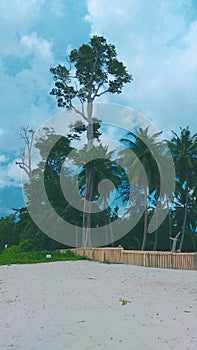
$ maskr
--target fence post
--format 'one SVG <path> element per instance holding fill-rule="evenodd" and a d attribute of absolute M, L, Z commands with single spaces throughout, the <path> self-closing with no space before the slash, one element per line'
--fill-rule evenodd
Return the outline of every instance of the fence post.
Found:
<path fill-rule="evenodd" d="M 194 267 L 197 271 L 197 252 L 194 256 Z"/>
<path fill-rule="evenodd" d="M 120 262 L 122 265 L 123 261 L 123 252 L 124 248 L 120 245 L 119 244 L 119 248 L 121 248 L 120 253 Z"/>

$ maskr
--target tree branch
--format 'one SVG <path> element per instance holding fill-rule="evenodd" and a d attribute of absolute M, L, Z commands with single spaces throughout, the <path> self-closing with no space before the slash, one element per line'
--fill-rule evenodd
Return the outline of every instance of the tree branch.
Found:
<path fill-rule="evenodd" d="M 98 95 L 97 93 L 95 97 L 99 97 L 104 94 L 108 92 L 110 90 L 108 89 L 104 91 L 99 94 Z"/>
<path fill-rule="evenodd" d="M 17 162 L 16 160 L 16 165 L 19 165 L 20 168 L 24 170 L 29 177 L 30 177 L 31 173 L 32 172 L 30 168 L 26 163 L 22 162 Z"/>
<path fill-rule="evenodd" d="M 85 115 L 83 111 L 83 107 L 82 110 L 82 112 L 73 105 L 72 104 L 71 102 L 71 107 L 76 113 L 80 115 L 88 122 L 88 119 Z"/>
<path fill-rule="evenodd" d="M 94 98 L 98 96 L 99 96 L 98 93 L 99 90 L 102 85 L 103 85 L 104 81 L 102 81 L 98 86 L 96 90 L 94 96 L 93 94 L 92 100 L 96 99 Z"/>

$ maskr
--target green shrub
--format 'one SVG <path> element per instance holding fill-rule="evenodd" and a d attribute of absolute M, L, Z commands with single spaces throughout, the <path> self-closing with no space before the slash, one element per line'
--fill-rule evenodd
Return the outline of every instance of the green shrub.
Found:
<path fill-rule="evenodd" d="M 25 245 L 29 243 L 25 241 L 20 244 L 21 245 L 16 246 L 14 245 L 4 250 L 0 255 L 0 265 L 21 264 L 35 263 L 50 262 L 54 261 L 75 260 L 83 260 L 86 258 L 79 256 L 75 256 L 73 252 L 69 249 L 65 250 L 65 252 L 61 253 L 57 251 L 49 251 L 45 250 L 41 251 L 23 251 Z M 48 258 L 45 256 L 50 254 L 52 258 Z"/>

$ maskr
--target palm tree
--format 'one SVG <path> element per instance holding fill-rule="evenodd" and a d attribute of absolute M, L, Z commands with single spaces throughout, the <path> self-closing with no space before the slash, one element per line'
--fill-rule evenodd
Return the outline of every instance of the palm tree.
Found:
<path fill-rule="evenodd" d="M 178 222 L 182 221 L 181 228 L 182 233 L 179 248 L 180 252 L 183 246 L 188 219 L 188 215 L 191 199 L 195 196 L 197 183 L 197 132 L 192 136 L 188 126 L 185 128 L 179 128 L 182 130 L 179 137 L 176 132 L 172 131 L 174 136 L 168 143 L 170 149 L 173 157 L 175 166 L 177 187 L 176 188 L 176 212 L 175 214 L 178 219 Z"/>
<path fill-rule="evenodd" d="M 130 132 L 127 134 L 128 138 L 122 138 L 121 140 L 127 148 L 120 152 L 120 156 L 125 158 L 125 165 L 135 174 L 134 179 L 137 181 L 143 192 L 144 198 L 144 218 L 143 239 L 141 247 L 141 250 L 145 250 L 147 238 L 148 220 L 148 211 L 149 203 L 151 200 L 151 193 L 156 199 L 158 196 L 160 184 L 159 170 L 157 162 L 154 155 L 156 153 L 160 153 L 161 143 L 158 139 L 161 135 L 162 131 L 149 136 L 148 132 L 149 126 L 144 129 L 140 128 L 135 132 L 137 133 Z M 127 149 L 131 150 L 137 157 L 131 162 L 130 156 L 127 157 Z M 145 171 L 147 178 L 147 184 L 144 180 L 144 174 L 142 171 L 141 164 Z"/>
<path fill-rule="evenodd" d="M 115 187 L 116 191 L 121 185 L 123 180 L 124 174 L 121 167 L 116 162 L 112 160 L 114 151 L 108 151 L 108 147 L 101 144 L 98 146 L 93 146 L 89 153 L 89 160 L 87 157 L 87 153 L 84 149 L 79 152 L 77 156 L 77 164 L 83 167 L 78 177 L 78 182 L 79 188 L 81 193 L 85 196 L 86 184 L 86 168 L 91 166 L 92 182 L 91 181 L 92 187 L 90 200 L 94 202 L 96 199 L 98 205 L 103 208 L 103 212 L 104 224 L 106 228 L 109 228 L 110 232 L 110 239 L 112 243 L 114 240 L 111 222 L 111 216 L 110 209 L 108 203 L 110 196 L 111 192 L 113 192 Z M 87 242 L 88 236 L 86 236 L 86 241 L 82 242 L 83 247 L 88 245 L 87 244 L 91 245 L 91 241 Z M 102 185 L 102 189 L 100 186 L 101 193 L 99 193 L 99 186 Z M 98 214 L 98 218 L 100 217 Z M 90 234 L 89 237 L 90 240 Z"/>

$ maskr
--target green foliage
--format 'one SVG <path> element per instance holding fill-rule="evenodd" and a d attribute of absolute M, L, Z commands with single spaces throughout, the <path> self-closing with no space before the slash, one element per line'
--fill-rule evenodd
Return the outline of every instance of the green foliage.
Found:
<path fill-rule="evenodd" d="M 175 206 L 175 209 L 172 213 L 173 222 L 177 232 L 181 231 L 181 238 L 179 246 L 179 250 L 182 251 L 183 246 L 185 239 L 189 235 L 192 241 L 193 246 L 195 251 L 196 247 L 197 226 L 196 215 L 197 211 L 196 207 L 197 183 L 197 133 L 192 136 L 188 126 L 187 128 L 180 128 L 180 137 L 177 133 L 173 132 L 173 137 L 168 143 L 170 149 L 172 154 L 175 166 L 176 172 Z"/>
<path fill-rule="evenodd" d="M 95 138 L 99 142 L 100 131 L 99 133 L 100 121 L 94 123 L 93 112 L 93 107 L 95 99 L 106 93 L 120 94 L 125 84 L 131 82 L 132 78 L 123 63 L 118 60 L 116 51 L 114 45 L 108 44 L 104 37 L 94 35 L 88 44 L 84 44 L 78 49 L 72 50 L 68 58 L 69 66 L 68 68 L 59 64 L 57 67 L 51 67 L 50 72 L 52 73 L 55 85 L 50 94 L 56 97 L 58 106 L 73 110 L 81 116 L 85 124 L 82 123 L 74 126 L 75 131 L 74 138 L 79 138 L 79 134 L 86 131 L 87 143 L 87 151 L 91 154 L 93 144 Z M 85 199 L 82 222 L 83 222 L 82 237 L 82 246 L 88 246 L 90 237 L 89 229 L 91 226 L 91 214 L 87 208 L 88 204 L 94 195 L 92 192 L 93 173 L 91 165 L 87 165 L 85 171 L 85 188 L 84 197 Z M 75 105 L 76 99 L 80 104 L 80 108 Z"/>
<path fill-rule="evenodd" d="M 10 215 L 10 216 L 3 218 L 0 219 L 0 253 L 2 252 L 6 244 L 7 245 L 9 246 L 13 244 L 18 244 L 20 240 L 20 233 L 17 231 L 16 226 L 15 217 L 14 215 Z"/>
<path fill-rule="evenodd" d="M 100 96 L 104 93 L 108 92 L 113 94 L 115 93 L 120 94 L 125 83 L 129 83 L 132 79 L 131 75 L 127 71 L 122 62 L 118 61 L 115 46 L 107 43 L 106 39 L 104 37 L 95 35 L 91 39 L 89 44 L 83 44 L 79 49 L 75 49 L 70 52 L 69 59 L 70 66 L 68 68 L 59 64 L 57 67 L 51 67 L 50 71 L 53 75 L 55 82 L 55 88 L 52 89 L 51 94 L 56 96 L 58 107 L 65 107 L 69 109 L 73 107 L 73 99 L 77 97 L 81 103 L 94 101 L 95 98 Z M 75 71 L 75 72 L 71 74 L 71 69 Z"/>
<path fill-rule="evenodd" d="M 126 215 L 135 216 L 144 208 L 144 214 L 134 228 L 114 244 L 130 249 L 152 249 L 169 250 L 171 242 L 168 237 L 174 237 L 178 231 L 182 231 L 179 250 L 192 251 L 197 249 L 197 206 L 196 202 L 197 190 L 197 134 L 191 135 L 189 127 L 181 129 L 180 135 L 174 132 L 171 140 L 167 142 L 172 154 L 176 173 L 176 188 L 174 193 L 165 193 L 166 188 L 161 190 L 161 184 L 160 173 L 167 178 L 169 174 L 165 174 L 165 164 L 167 164 L 168 157 L 165 144 L 160 142 L 161 132 L 149 136 L 149 127 L 144 129 L 140 127 L 135 133 L 131 131 L 122 141 L 125 148 L 119 154 L 124 166 L 132 175 L 131 187 L 125 171 L 113 161 L 113 152 L 109 152 L 100 142 L 101 130 L 101 120 L 93 118 L 93 105 L 95 100 L 105 93 L 120 94 L 125 84 L 130 82 L 132 78 L 123 63 L 118 61 L 115 46 L 107 43 L 104 37 L 95 35 L 91 38 L 89 43 L 71 51 L 67 63 L 67 67 L 59 65 L 50 69 L 55 82 L 55 86 L 50 93 L 56 97 L 58 106 L 73 110 L 81 116 L 82 120 L 76 121 L 67 137 L 56 135 L 52 129 L 45 128 L 44 133 L 37 142 L 36 146 L 40 153 L 42 160 L 32 173 L 30 185 L 26 185 L 26 193 L 28 197 L 29 203 L 39 204 L 44 200 L 35 189 L 44 171 L 46 193 L 53 207 L 60 217 L 73 224 L 84 228 L 102 226 L 110 223 L 118 217 L 119 210 L 106 209 L 102 212 L 91 216 L 85 208 L 83 214 L 74 208 L 65 198 L 62 192 L 60 182 L 60 173 L 65 160 L 72 149 L 72 164 L 80 169 L 77 182 L 81 195 L 87 200 L 97 201 L 96 205 L 102 205 L 106 208 L 107 201 L 114 188 L 104 187 L 104 197 L 100 196 L 99 183 L 105 179 L 110 179 L 118 191 L 120 205 L 131 198 Z M 26 251 L 63 248 L 59 244 L 42 233 L 32 221 L 26 209 L 19 211 L 18 223 L 12 217 L 0 220 L 0 251 L 2 251 L 5 244 L 16 244 L 25 240 L 19 249 Z M 168 216 L 159 228 L 154 233 L 148 234 L 148 226 L 158 202 L 170 211 Z M 82 150 L 73 149 L 70 144 L 74 140 L 80 140 L 83 133 L 87 135 L 87 143 Z M 76 177 L 65 169 L 64 174 L 67 186 L 72 186 L 76 181 Z M 27 137 L 34 135 L 32 130 L 23 129 Z M 141 165 L 145 171 L 148 183 L 143 182 L 144 176 Z M 99 147 L 94 146 L 93 140 L 99 141 Z M 169 201 L 174 199 L 173 205 L 169 208 Z M 75 107 L 75 101 L 80 102 L 80 107 Z M 53 144 L 50 154 L 48 156 L 48 148 Z M 133 151 L 133 159 L 129 156 Z M 28 140 L 31 144 L 31 136 Z"/>
<path fill-rule="evenodd" d="M 173 135 L 172 139 L 168 143 L 169 147 L 173 156 L 175 167 L 176 165 L 176 172 L 179 182 L 182 186 L 186 183 L 185 189 L 187 187 L 193 188 L 192 187 L 197 185 L 197 178 L 196 180 L 197 174 L 197 133 L 192 136 L 188 126 L 187 128 L 180 128 L 180 136 L 173 131 Z"/>
<path fill-rule="evenodd" d="M 174 194 L 174 201 L 169 214 L 157 231 L 151 234 L 147 234 L 146 249 L 171 250 L 171 241 L 168 236 L 174 237 L 179 231 L 184 231 L 184 237 L 181 251 L 197 251 L 197 207 L 196 196 L 197 160 L 196 139 L 191 134 L 188 128 L 181 130 L 180 136 L 174 136 L 169 143 L 172 153 L 176 170 L 176 189 Z M 31 185 L 27 188 L 29 200 L 42 201 L 39 195 L 34 192 L 34 181 L 39 181 L 39 172 L 45 171 L 45 185 L 48 197 L 55 209 L 61 217 L 73 224 L 82 225 L 82 214 L 68 203 L 67 203 L 61 190 L 60 181 L 60 170 L 68 151 L 71 149 L 70 142 L 67 138 L 62 137 L 47 157 L 46 151 L 48 143 L 54 142 L 53 138 L 59 136 L 47 131 L 37 142 L 37 147 L 42 157 L 46 162 L 46 166 L 40 163 L 38 168 L 35 170 L 31 180 Z M 39 251 L 49 251 L 66 248 L 63 244 L 61 244 L 50 238 L 39 229 L 32 220 L 28 212 L 27 208 L 16 209 L 16 214 L 0 219 L 0 252 L 3 252 L 7 243 L 8 247 L 17 245 L 22 242 L 20 246 L 21 253 Z M 128 207 L 128 214 L 133 215 L 137 215 L 139 207 L 145 205 L 141 199 L 142 194 L 137 186 L 130 188 L 125 176 L 120 166 L 109 159 L 113 156 L 113 152 L 108 152 L 107 148 L 100 145 L 98 147 L 92 146 L 92 154 L 95 159 L 91 162 L 91 153 L 89 161 L 92 166 L 93 178 L 93 184 L 92 199 L 99 201 L 99 196 L 98 185 L 101 180 L 106 179 L 111 179 L 115 187 L 119 191 L 120 201 L 128 196 L 132 192 L 132 201 Z M 121 245 L 126 249 L 140 249 L 143 241 L 144 226 L 144 217 L 141 218 L 134 228 L 123 237 L 114 243 L 115 246 Z M 150 222 L 157 200 L 157 191 L 153 191 L 154 185 L 156 190 L 159 181 L 157 171 L 154 171 L 154 161 L 150 163 L 144 160 L 148 174 L 154 172 L 150 177 L 149 186 L 149 197 L 147 202 L 148 206 L 147 220 Z M 109 210 L 105 209 L 101 212 L 92 214 L 92 227 L 100 227 L 116 220 L 119 216 L 120 208 L 109 208 Z M 152 157 L 145 144 L 141 143 L 138 136 L 127 139 L 130 141 L 126 145 L 136 152 L 138 151 L 141 160 Z M 78 183 L 82 196 L 84 192 L 85 178 L 85 161 L 87 161 L 85 150 L 80 150 L 77 155 L 80 168 L 81 168 L 78 178 Z M 69 172 L 66 182 L 69 187 L 75 179 Z M 147 130 L 141 131 L 141 137 L 146 136 Z M 125 166 L 127 161 L 126 148 L 125 149 Z M 106 196 L 105 201 L 110 194 L 104 190 Z M 79 133 L 84 131 L 77 125 Z M 153 168 L 148 171 L 148 164 Z M 189 164 L 185 167 L 186 159 Z M 153 180 L 156 175 L 156 181 Z"/>
<path fill-rule="evenodd" d="M 71 129 L 71 133 L 68 134 L 69 141 L 70 140 L 80 140 L 81 133 L 88 132 L 88 125 L 87 125 L 83 122 L 80 119 L 73 124 L 70 125 Z M 98 141 L 100 141 L 99 138 L 102 134 L 100 131 L 102 121 L 96 118 L 92 118 L 93 128 L 93 138 L 97 140 Z"/>
<path fill-rule="evenodd" d="M 58 106 L 73 110 L 83 118 L 71 126 L 71 131 L 66 137 L 55 135 L 53 130 L 45 128 L 44 133 L 37 142 L 36 146 L 40 153 L 42 160 L 32 173 L 30 185 L 25 188 L 29 203 L 39 204 L 44 201 L 35 189 L 44 171 L 46 193 L 53 207 L 59 216 L 72 224 L 85 228 L 103 226 L 110 223 L 118 217 L 119 210 L 106 209 L 101 213 L 91 215 L 84 206 L 83 214 L 74 208 L 65 198 L 62 192 L 60 182 L 60 173 L 65 160 L 72 149 L 72 163 L 80 169 L 77 184 L 81 194 L 87 201 L 97 201 L 96 206 L 100 205 L 106 207 L 107 201 L 114 188 L 104 187 L 104 197 L 100 196 L 99 185 L 101 181 L 109 178 L 119 192 L 119 202 L 124 203 L 132 197 L 128 206 L 127 215 L 131 217 L 140 214 L 142 207 L 144 214 L 134 228 L 114 244 L 129 249 L 150 249 L 170 250 L 171 246 L 169 237 L 173 237 L 181 230 L 181 238 L 179 246 L 180 251 L 197 251 L 197 200 L 197 134 L 192 135 L 189 128 L 181 128 L 180 136 L 174 132 L 171 140 L 167 142 L 172 155 L 176 172 L 176 189 L 170 193 L 165 192 L 166 188 L 161 190 L 161 184 L 160 173 L 168 179 L 165 171 L 168 158 L 165 144 L 159 140 L 162 132 L 150 135 L 148 127 L 144 129 L 140 127 L 135 133 L 131 131 L 122 141 L 125 147 L 119 154 L 124 166 L 132 175 L 131 187 L 125 171 L 113 161 L 113 152 L 109 152 L 100 142 L 101 130 L 101 120 L 93 118 L 93 105 L 95 100 L 105 93 L 120 94 L 125 84 L 131 82 L 132 78 L 123 63 L 118 61 L 115 46 L 107 43 L 104 37 L 95 35 L 91 38 L 89 43 L 71 51 L 67 61 L 68 67 L 59 65 L 50 69 L 55 82 L 55 86 L 50 93 L 56 97 Z M 0 251 L 2 251 L 5 244 L 11 245 L 24 241 L 21 250 L 27 251 L 62 248 L 62 246 L 45 235 L 38 229 L 32 221 L 26 209 L 19 211 L 19 219 L 16 224 L 13 217 L 0 220 Z M 148 226 L 158 202 L 160 203 L 162 208 L 169 209 L 169 214 L 160 227 L 154 233 L 148 234 Z M 74 150 L 71 146 L 72 140 L 80 140 L 83 133 L 87 135 L 87 143 L 82 150 Z M 64 174 L 67 186 L 72 186 L 76 181 L 76 177 L 65 169 Z M 32 130 L 24 129 L 24 134 L 31 143 Z M 93 140 L 99 141 L 99 147 L 94 146 Z M 146 173 L 147 183 L 144 182 L 144 174 L 142 165 Z M 48 148 L 55 143 L 48 156 Z M 75 101 L 80 102 L 80 107 L 75 107 Z M 168 203 L 174 198 L 173 204 L 170 208 Z M 26 171 L 23 163 L 17 163 Z M 132 150 L 133 160 L 130 156 Z M 88 243 L 88 238 L 84 242 Z"/>
<path fill-rule="evenodd" d="M 122 138 L 121 141 L 125 145 L 125 149 L 120 152 L 120 156 L 124 158 L 124 163 L 134 175 L 133 180 L 140 184 L 140 185 L 144 183 L 143 176 L 140 165 L 142 164 L 147 176 L 148 182 L 149 192 L 150 194 L 154 192 L 159 190 L 159 183 L 160 179 L 159 174 L 159 169 L 156 161 L 155 156 L 156 155 L 162 154 L 163 150 L 162 144 L 158 140 L 162 132 L 151 135 L 148 134 L 148 127 L 144 129 L 140 128 L 135 133 L 131 132 L 128 132 L 128 138 Z M 127 156 L 127 149 L 132 150 L 136 156 L 131 164 L 131 155 Z"/>
<path fill-rule="evenodd" d="M 4 250 L 0 255 L 0 265 L 21 264 L 30 264 L 35 263 L 50 262 L 55 261 L 76 260 L 82 260 L 86 259 L 80 256 L 75 256 L 73 252 L 69 249 L 65 250 L 65 252 L 61 253 L 57 251 L 50 251 L 46 250 L 40 251 L 34 251 L 28 252 L 24 251 L 24 247 L 27 243 L 27 241 L 23 242 L 17 246 L 14 245 Z M 45 256 L 50 254 L 52 258 L 48 258 Z"/>
<path fill-rule="evenodd" d="M 49 237 L 39 229 L 33 221 L 31 217 L 28 212 L 27 208 L 20 208 L 22 209 L 16 211 L 17 213 L 17 221 L 15 225 L 15 229 L 18 234 L 20 237 L 20 242 L 25 242 L 23 249 L 23 250 L 27 251 L 46 250 L 44 249 L 53 250 L 65 248 L 65 245 L 59 243 L 55 241 Z M 11 243 L 14 244 L 16 243 Z"/>

